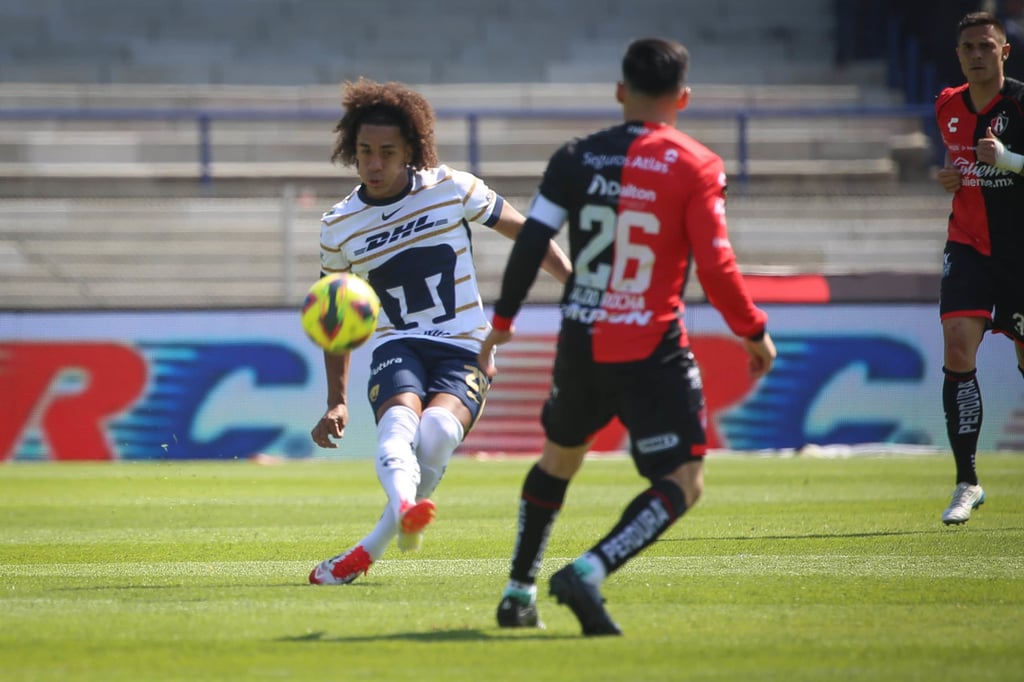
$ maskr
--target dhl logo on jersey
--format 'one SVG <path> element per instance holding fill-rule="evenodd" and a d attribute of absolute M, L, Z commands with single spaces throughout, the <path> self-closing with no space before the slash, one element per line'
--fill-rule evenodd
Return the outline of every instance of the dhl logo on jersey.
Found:
<path fill-rule="evenodd" d="M 389 229 L 385 229 L 370 235 L 366 238 L 364 246 L 354 250 L 355 255 L 360 256 L 372 251 L 397 242 L 429 229 L 446 225 L 445 221 L 431 221 L 428 213 L 417 218 Z"/>

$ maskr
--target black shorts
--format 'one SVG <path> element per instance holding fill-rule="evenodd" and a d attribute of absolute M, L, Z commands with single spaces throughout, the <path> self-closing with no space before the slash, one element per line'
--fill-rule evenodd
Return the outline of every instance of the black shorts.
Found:
<path fill-rule="evenodd" d="M 947 241 L 944 254 L 944 264 L 940 290 L 940 319 L 955 317 L 982 317 L 988 321 L 988 328 L 1006 334 L 1024 345 L 1024 278 L 1018 268 L 980 253 L 967 245 Z"/>
<path fill-rule="evenodd" d="M 546 435 L 553 442 L 567 448 L 584 444 L 616 415 L 629 432 L 631 455 L 640 474 L 650 479 L 663 477 L 688 461 L 701 458 L 706 450 L 706 414 L 700 372 L 690 348 L 679 346 L 679 335 L 670 333 L 646 360 L 622 363 L 595 363 L 589 350 L 567 342 L 561 335 L 554 366 L 552 391 L 543 409 L 542 420 Z"/>

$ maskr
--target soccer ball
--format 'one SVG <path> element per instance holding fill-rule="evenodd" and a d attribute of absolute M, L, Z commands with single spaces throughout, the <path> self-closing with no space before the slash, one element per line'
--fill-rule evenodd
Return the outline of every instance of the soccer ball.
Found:
<path fill-rule="evenodd" d="M 350 273 L 341 273 L 325 276 L 311 286 L 301 309 L 301 322 L 304 330 L 311 340 L 329 353 L 342 354 L 357 348 L 368 340 L 375 330 L 380 310 L 380 301 L 370 284 L 363 279 Z"/>

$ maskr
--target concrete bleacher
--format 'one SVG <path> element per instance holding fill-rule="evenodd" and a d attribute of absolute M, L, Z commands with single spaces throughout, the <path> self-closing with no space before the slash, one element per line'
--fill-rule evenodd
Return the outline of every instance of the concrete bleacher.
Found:
<path fill-rule="evenodd" d="M 616 77 L 619 56 L 626 41 L 646 35 L 665 35 L 685 42 L 694 56 L 694 81 L 754 84 L 808 82 L 807 63 L 818 64 L 813 82 L 821 82 L 837 29 L 833 4 L 814 0 L 776 0 L 770 4 L 733 0 L 526 0 L 485 6 L 475 0 L 437 0 L 431 3 L 377 0 L 371 3 L 342 0 L 167 0 L 163 2 L 133 2 L 129 0 L 0 0 L 0 23 L 5 29 L 0 48 L 0 82 L 70 82 L 296 84 L 329 84 L 360 75 L 418 83 L 447 82 L 605 82 Z"/>
<path fill-rule="evenodd" d="M 483 116 L 479 123 L 479 172 L 497 190 L 525 209 L 548 155 L 566 138 L 619 120 L 613 86 L 625 42 L 644 35 L 663 35 L 682 40 L 691 51 L 692 106 L 679 125 L 723 156 L 731 178 L 730 223 L 739 259 L 747 272 L 857 272 L 883 269 L 937 273 L 948 198 L 922 182 L 930 153 L 920 120 L 912 116 L 761 117 L 750 121 L 748 182 L 740 184 L 737 109 L 848 108 L 901 103 L 881 85 L 885 73 L 878 63 L 837 70 L 829 64 L 837 25 L 830 3 L 808 0 L 755 3 L 737 0 L 533 0 L 483 6 L 476 0 L 444 0 L 422 5 L 398 0 L 169 0 L 143 3 L 124 0 L 0 0 L 0 110 L 74 109 L 79 119 L 34 115 L 0 118 L 0 308 L 89 308 L 295 305 L 318 268 L 316 244 L 319 214 L 353 186 L 354 172 L 328 163 L 342 81 L 360 76 L 413 83 L 442 113 L 436 133 L 442 161 L 465 169 L 470 162 L 465 110 L 514 110 L 520 114 Z M 255 120 L 215 119 L 211 129 L 212 185 L 199 183 L 198 110 L 317 111 L 315 116 Z M 475 244 L 484 299 L 493 301 L 509 244 L 482 229 Z M 98 110 L 191 111 L 185 118 L 102 118 Z M 298 189 L 304 201 L 290 207 L 293 229 L 283 233 L 281 194 L 285 186 Z M 542 275 L 532 300 L 555 301 L 558 286 Z M 696 279 L 688 294 L 701 296 Z"/>
<path fill-rule="evenodd" d="M 0 307 L 8 309 L 295 306 L 318 271 L 319 214 L 339 197 L 340 193 L 326 196 L 300 196 L 295 203 L 274 199 L 33 199 L 0 201 Z M 938 276 L 949 197 L 935 188 L 920 188 L 916 193 L 884 197 L 831 196 L 827 197 L 731 197 L 728 205 L 731 238 L 744 272 L 775 274 L 812 273 L 841 274 L 892 271 Z M 484 301 L 496 299 L 510 242 L 484 228 L 474 230 L 474 252 Z M 531 293 L 531 302 L 557 301 L 559 286 L 542 273 Z M 691 301 L 702 296 L 698 279 L 693 277 L 687 292 Z M 515 205 L 526 208 L 527 196 L 508 196 Z"/>
<path fill-rule="evenodd" d="M 215 117 L 211 127 L 210 151 L 216 196 L 275 196 L 283 178 L 325 189 L 351 174 L 328 163 L 334 121 L 341 112 L 339 86 L 292 86 L 67 85 L 13 84 L 5 87 L 5 110 L 76 110 L 78 117 L 10 116 L 0 123 L 0 196 L 143 196 L 156 191 L 158 196 L 196 194 L 200 157 L 198 118 L 199 111 L 284 112 L 283 116 L 249 120 Z M 466 168 L 470 158 L 467 111 L 480 111 L 477 172 L 489 178 L 506 177 L 508 191 L 531 190 L 551 152 L 566 138 L 619 120 L 611 84 L 442 84 L 417 86 L 438 109 L 437 139 L 442 160 Z M 750 120 L 747 138 L 751 187 L 773 193 L 787 187 L 803 192 L 838 182 L 880 192 L 912 171 L 920 175 L 927 148 L 919 118 L 900 114 L 866 117 L 835 114 L 810 118 L 761 116 Z M 879 103 L 873 94 L 853 85 L 757 86 L 695 85 L 692 108 L 681 116 L 679 125 L 722 155 L 731 174 L 739 172 L 739 133 L 737 112 L 751 108 L 762 110 L 804 108 L 845 109 Z M 116 112 L 126 109 L 141 112 L 137 118 L 103 118 L 102 111 Z M 915 157 L 900 156 L 909 146 L 921 152 Z M 162 118 L 160 111 L 178 111 L 179 118 Z M 918 164 L 908 171 L 906 158 Z"/>

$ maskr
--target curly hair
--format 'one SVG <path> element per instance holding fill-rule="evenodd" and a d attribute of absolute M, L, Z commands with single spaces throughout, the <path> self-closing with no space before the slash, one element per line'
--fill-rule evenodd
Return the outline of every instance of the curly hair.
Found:
<path fill-rule="evenodd" d="M 434 136 L 434 113 L 432 107 L 422 95 L 398 82 L 379 83 L 362 77 L 355 82 L 346 81 L 343 86 L 342 106 L 345 112 L 335 127 L 336 139 L 330 160 L 352 166 L 356 164 L 356 140 L 360 126 L 364 124 L 397 126 L 404 140 L 412 151 L 411 167 L 416 170 L 438 165 Z"/>

